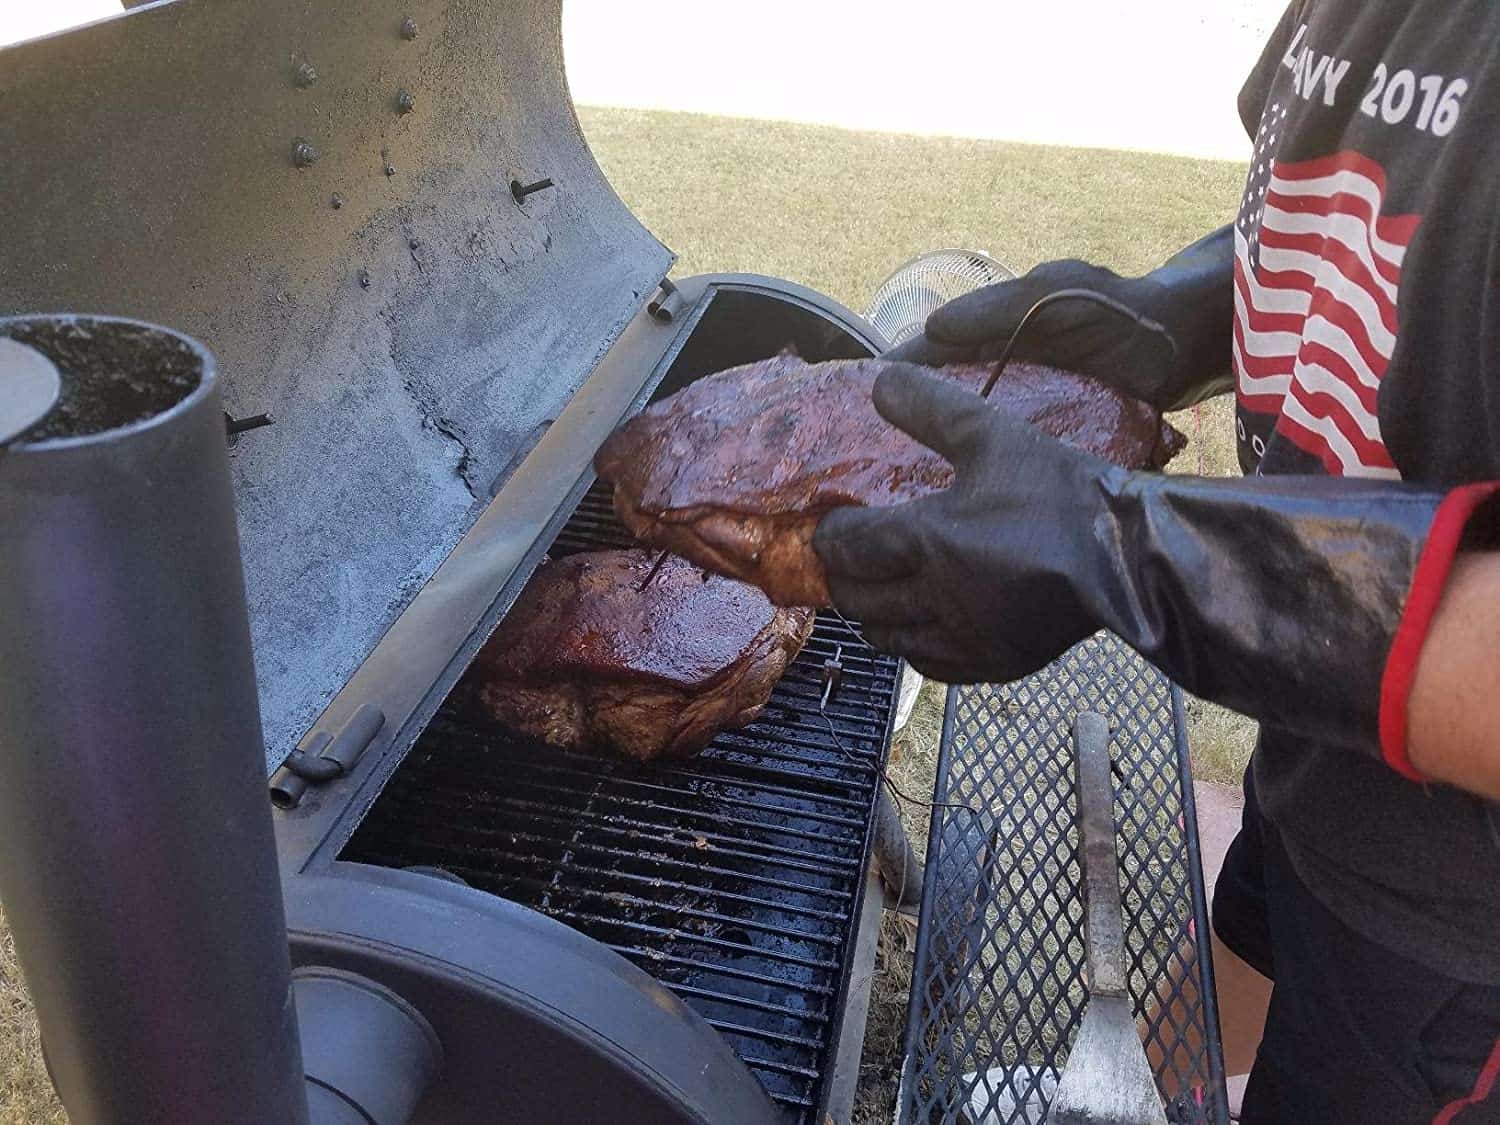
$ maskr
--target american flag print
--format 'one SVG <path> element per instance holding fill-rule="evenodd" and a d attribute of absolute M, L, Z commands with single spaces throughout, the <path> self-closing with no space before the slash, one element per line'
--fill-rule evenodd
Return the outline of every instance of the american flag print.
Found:
<path fill-rule="evenodd" d="M 1274 103 L 1264 113 L 1235 230 L 1235 313 L 1232 356 L 1241 411 L 1276 418 L 1275 433 L 1320 460 L 1331 475 L 1395 478 L 1400 477 L 1381 437 L 1376 395 L 1396 345 L 1397 303 L 1403 258 L 1420 219 L 1416 215 L 1382 216 L 1386 187 L 1385 171 L 1377 161 L 1351 150 L 1295 163 L 1277 159 L 1288 110 Z M 1264 443 L 1256 437 L 1256 455 L 1264 454 Z"/>

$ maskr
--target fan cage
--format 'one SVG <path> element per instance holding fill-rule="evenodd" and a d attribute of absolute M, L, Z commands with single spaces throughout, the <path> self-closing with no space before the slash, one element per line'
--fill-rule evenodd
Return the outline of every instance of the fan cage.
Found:
<path fill-rule="evenodd" d="M 865 315 L 893 346 L 903 343 L 921 332 L 929 315 L 947 302 L 981 287 L 1016 277 L 1015 271 L 987 253 L 975 250 L 950 248 L 926 252 L 901 265 L 877 288 Z"/>

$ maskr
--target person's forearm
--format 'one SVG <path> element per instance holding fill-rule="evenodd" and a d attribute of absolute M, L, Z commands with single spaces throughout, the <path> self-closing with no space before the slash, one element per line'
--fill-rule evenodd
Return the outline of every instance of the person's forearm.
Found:
<path fill-rule="evenodd" d="M 1231 352 L 1234 306 L 1234 239 L 1232 226 L 1224 226 L 1182 249 L 1146 277 L 1162 286 L 1173 306 L 1194 308 L 1193 317 L 1177 319 L 1176 341 L 1180 359 L 1181 383 L 1170 388 L 1168 406 L 1178 410 L 1232 389 Z"/>
<path fill-rule="evenodd" d="M 1412 765 L 1425 776 L 1500 801 L 1500 551 L 1461 555 L 1455 563 L 1423 643 L 1407 705 L 1407 746 Z"/>

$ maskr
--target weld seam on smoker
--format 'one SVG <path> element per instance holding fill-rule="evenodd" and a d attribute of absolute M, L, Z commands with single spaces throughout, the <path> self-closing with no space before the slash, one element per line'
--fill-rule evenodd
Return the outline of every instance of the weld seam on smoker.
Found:
<path fill-rule="evenodd" d="M 140 322 L 107 318 L 41 317 L 0 320 L 0 337 L 12 337 L 46 354 L 63 373 L 63 399 L 32 437 L 0 453 L 0 685 L 0 888 L 26 979 L 34 998 L 53 1082 L 76 1125 L 148 1120 L 156 1125 L 304 1125 L 308 1118 L 271 817 L 264 798 L 261 729 L 219 389 L 211 355 L 189 338 Z"/>

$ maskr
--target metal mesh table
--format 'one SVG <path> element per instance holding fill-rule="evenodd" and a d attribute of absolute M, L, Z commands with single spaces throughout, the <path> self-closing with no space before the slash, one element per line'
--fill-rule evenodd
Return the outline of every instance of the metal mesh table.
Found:
<path fill-rule="evenodd" d="M 965 808 L 936 808 L 932 825 L 909 1012 L 899 1121 L 991 1125 L 1041 1125 L 1085 1003 L 1080 876 L 1076 847 L 1072 719 L 1081 709 L 1099 710 L 1111 723 L 1119 852 L 1131 992 L 1158 1082 L 1181 1092 L 1168 1107 L 1169 1120 L 1219 1123 L 1227 1120 L 1205 906 L 1181 695 L 1160 673 L 1110 634 L 1098 634 L 1030 678 L 1011 684 L 954 688 L 948 695 L 935 801 Z"/>

